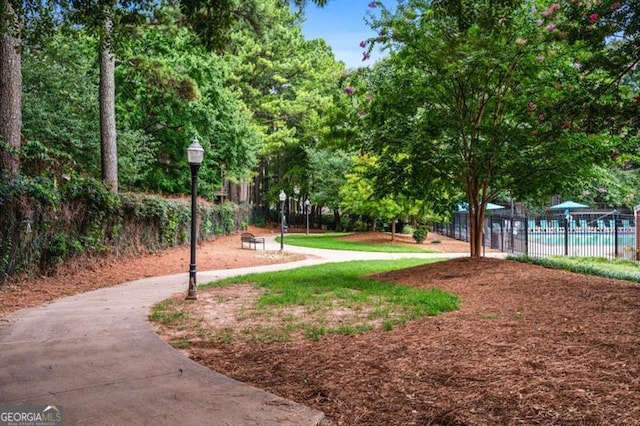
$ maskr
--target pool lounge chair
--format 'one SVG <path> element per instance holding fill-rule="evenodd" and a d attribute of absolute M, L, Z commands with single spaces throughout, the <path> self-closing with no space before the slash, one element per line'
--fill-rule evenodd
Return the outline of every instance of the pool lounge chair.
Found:
<path fill-rule="evenodd" d="M 584 219 L 580 219 L 578 222 L 579 226 L 579 229 L 585 231 L 589 229 L 589 227 L 587 222 L 588 221 Z"/>
<path fill-rule="evenodd" d="M 596 229 L 599 231 L 603 231 L 606 230 L 606 226 L 604 220 L 600 219 L 599 219 L 596 221 L 597 225 Z"/>
<path fill-rule="evenodd" d="M 560 228 L 559 221 L 557 219 L 553 219 L 552 221 L 551 219 L 551 226 L 552 230 L 560 230 L 561 226 Z"/>
<path fill-rule="evenodd" d="M 546 219 L 541 219 L 540 222 L 540 229 L 543 231 L 547 231 L 549 230 L 548 223 Z"/>

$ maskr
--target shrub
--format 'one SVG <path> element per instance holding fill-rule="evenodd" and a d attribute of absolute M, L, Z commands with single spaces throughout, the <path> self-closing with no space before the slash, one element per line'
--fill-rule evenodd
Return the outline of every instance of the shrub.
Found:
<path fill-rule="evenodd" d="M 353 229 L 358 232 L 364 232 L 368 230 L 366 223 L 361 220 L 356 220 L 354 223 Z"/>
<path fill-rule="evenodd" d="M 428 234 L 429 229 L 427 226 L 421 225 L 423 226 L 418 226 L 413 232 L 413 239 L 419 244 L 423 243 L 426 239 Z"/>
<path fill-rule="evenodd" d="M 124 255 L 144 251 L 152 252 L 188 242 L 191 223 L 190 199 L 169 199 L 154 195 L 125 193 L 113 194 L 99 181 L 72 175 L 69 181 L 60 183 L 43 177 L 32 178 L 20 176 L 12 180 L 0 177 L 0 270 L 0 287 L 7 278 L 23 273 L 36 274 L 51 273 L 75 256 L 82 255 L 94 256 L 109 252 L 119 255 Z M 247 223 L 249 215 L 249 206 L 239 207 L 229 203 L 221 206 L 201 201 L 198 205 L 199 236 L 204 241 L 216 235 L 234 232 L 242 222 Z"/>
<path fill-rule="evenodd" d="M 401 233 L 404 234 L 412 234 L 416 231 L 412 227 L 408 225 L 403 225 Z"/>

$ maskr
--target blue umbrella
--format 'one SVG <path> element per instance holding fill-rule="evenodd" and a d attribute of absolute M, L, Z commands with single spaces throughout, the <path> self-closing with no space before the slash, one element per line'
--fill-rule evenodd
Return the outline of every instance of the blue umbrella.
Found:
<path fill-rule="evenodd" d="M 559 204 L 549 207 L 550 210 L 562 210 L 573 209 L 584 208 L 588 208 L 589 206 L 572 201 L 566 201 Z"/>

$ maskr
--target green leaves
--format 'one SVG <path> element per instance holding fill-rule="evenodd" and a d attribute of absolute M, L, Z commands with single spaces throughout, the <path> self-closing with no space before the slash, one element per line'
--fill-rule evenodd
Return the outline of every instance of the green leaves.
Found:
<path fill-rule="evenodd" d="M 141 29 L 136 39 L 132 39 L 128 47 L 129 56 L 117 71 L 119 92 L 118 113 L 124 123 L 133 129 L 144 129 L 145 146 L 153 151 L 153 162 L 148 165 L 146 175 L 141 177 L 140 183 L 144 188 L 165 192 L 188 192 L 190 179 L 185 152 L 194 137 L 198 137 L 206 152 L 203 166 L 200 172 L 201 192 L 210 196 L 221 186 L 223 168 L 227 178 L 238 178 L 247 176 L 255 162 L 255 152 L 258 146 L 255 129 L 252 125 L 248 111 L 232 92 L 224 87 L 227 71 L 225 64 L 216 54 L 207 51 L 198 45 L 192 33 L 176 24 L 178 17 L 175 10 L 167 9 L 161 24 Z"/>
<path fill-rule="evenodd" d="M 94 41 L 84 33 L 80 31 L 71 36 L 66 36 L 59 34 L 43 43 L 37 48 L 27 48 L 24 53 L 23 68 L 23 133 L 26 143 L 22 161 L 26 174 L 53 173 L 58 179 L 72 169 L 98 176 L 100 171 L 97 89 L 98 70 L 95 65 L 96 52 L 93 45 Z"/>
<path fill-rule="evenodd" d="M 452 189 L 465 193 L 468 202 L 485 204 L 503 190 L 509 190 L 521 198 L 557 193 L 577 185 L 593 164 L 604 161 L 611 146 L 607 140 L 583 136 L 589 121 L 584 119 L 583 105 L 591 105 L 586 90 L 590 77 L 583 75 L 577 58 L 589 55 L 582 47 L 563 44 L 549 17 L 558 10 L 539 12 L 527 2 L 507 1 L 499 3 L 477 0 L 462 2 L 435 2 L 414 0 L 400 5 L 395 14 L 386 13 L 375 25 L 381 33 L 390 34 L 390 40 L 382 40 L 394 52 L 385 63 L 377 67 L 369 90 L 376 93 L 370 111 L 368 149 L 381 157 L 377 177 L 382 182 L 393 180 L 395 190 L 416 197 L 422 192 L 425 197 L 440 200 L 434 204 L 445 206 Z M 479 223 L 485 213 L 479 210 L 471 222 Z"/>

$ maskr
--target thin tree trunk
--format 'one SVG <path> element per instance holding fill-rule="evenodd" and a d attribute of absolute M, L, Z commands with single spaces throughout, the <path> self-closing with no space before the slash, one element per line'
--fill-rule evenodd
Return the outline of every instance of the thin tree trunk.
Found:
<path fill-rule="evenodd" d="M 470 254 L 471 257 L 478 257 L 476 244 L 476 240 L 475 233 L 476 233 L 475 226 L 475 214 L 471 208 L 469 208 L 468 215 L 469 225 L 468 223 L 469 228 L 468 233 L 469 231 Z"/>
<path fill-rule="evenodd" d="M 101 156 L 102 164 L 102 179 L 112 192 L 118 193 L 118 165 L 115 108 L 115 56 L 113 52 L 113 9 L 109 6 L 105 6 L 103 27 L 101 32 L 100 49 L 100 78 L 99 93 L 100 115 Z"/>
<path fill-rule="evenodd" d="M 483 208 L 479 208 L 472 217 L 470 215 L 472 230 L 473 240 L 472 245 L 473 243 L 472 257 L 481 257 L 482 253 L 482 247 L 483 227 L 482 225 L 484 216 L 483 212 Z"/>
<path fill-rule="evenodd" d="M 468 207 L 469 231 L 470 257 L 481 257 L 482 253 L 482 241 L 483 225 L 486 203 L 485 196 L 480 197 L 480 189 L 476 182 L 473 178 L 467 177 L 467 199 Z"/>
<path fill-rule="evenodd" d="M 485 211 L 485 206 L 486 202 L 480 202 L 476 201 L 469 204 L 468 212 L 469 224 L 469 231 L 470 253 L 470 257 L 482 257 L 483 226 Z"/>
<path fill-rule="evenodd" d="M 335 230 L 337 232 L 342 232 L 343 228 L 342 227 L 340 211 L 336 209 L 337 210 L 334 210 Z"/>
<path fill-rule="evenodd" d="M 0 172 L 7 172 L 11 177 L 19 172 L 19 159 L 17 151 L 21 146 L 21 127 L 22 123 L 21 106 L 22 77 L 21 70 L 21 47 L 19 18 L 7 0 L 1 0 L 3 14 L 0 18 L 5 25 L 6 31 L 0 37 L 0 139 L 8 145 L 6 149 L 0 144 Z"/>
<path fill-rule="evenodd" d="M 393 241 L 395 240 L 396 230 L 396 226 L 397 220 L 398 219 L 394 218 L 392 220 L 392 225 L 391 230 L 392 236 L 391 241 Z"/>

